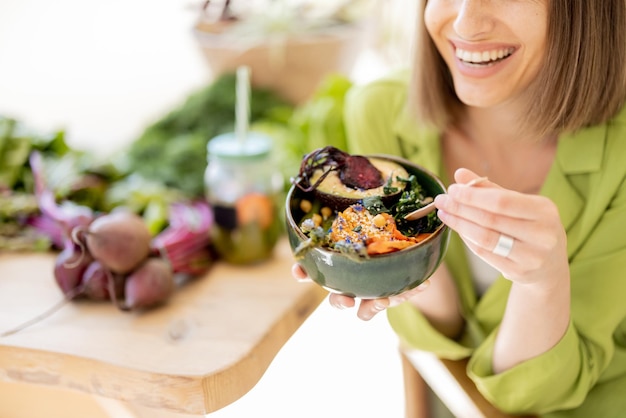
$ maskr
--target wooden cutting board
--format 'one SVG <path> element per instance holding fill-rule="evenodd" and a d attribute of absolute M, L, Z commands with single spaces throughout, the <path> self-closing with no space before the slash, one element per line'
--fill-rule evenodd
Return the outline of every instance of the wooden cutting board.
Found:
<path fill-rule="evenodd" d="M 279 350 L 323 299 L 327 292 L 313 284 L 297 283 L 289 273 L 294 260 L 285 239 L 278 245 L 273 260 L 253 266 L 232 266 L 218 261 L 207 274 L 180 287 L 166 305 L 144 312 L 122 312 L 108 302 L 74 301 L 44 320 L 17 333 L 0 339 L 0 379 L 76 390 L 149 407 L 191 414 L 206 414 L 228 405 L 248 392 L 259 380 Z M 46 253 L 0 254 L 0 331 L 5 331 L 40 314 L 63 298 L 52 275 L 55 254 Z"/>

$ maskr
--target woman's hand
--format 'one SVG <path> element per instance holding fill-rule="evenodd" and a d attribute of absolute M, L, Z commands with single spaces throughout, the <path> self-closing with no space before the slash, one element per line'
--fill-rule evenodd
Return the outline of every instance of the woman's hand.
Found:
<path fill-rule="evenodd" d="M 461 169 L 455 173 L 455 179 L 459 184 L 450 185 L 447 195 L 440 195 L 435 198 L 439 218 L 459 234 L 472 251 L 503 274 L 512 284 L 507 298 L 505 311 L 494 343 L 492 366 L 495 373 L 499 373 L 545 352 L 556 345 L 566 331 L 570 320 L 570 282 L 566 234 L 556 206 L 551 200 L 541 196 L 520 193 L 505 189 L 487 181 L 473 187 L 463 185 L 477 176 L 472 171 Z"/>
<path fill-rule="evenodd" d="M 384 298 L 372 299 L 364 299 L 360 300 L 358 308 L 357 315 L 360 319 L 367 321 L 371 319 L 377 314 L 390 307 L 396 306 L 410 299 L 424 290 L 430 285 L 430 280 L 426 280 L 425 282 L 413 289 L 405 292 L 399 295 Z M 331 293 L 329 296 L 329 301 L 332 306 L 338 309 L 354 308 L 357 304 L 355 298 L 339 294 Z M 294 264 L 292 268 L 292 273 L 295 278 L 300 281 L 310 281 L 310 279 L 299 264 Z"/>
<path fill-rule="evenodd" d="M 472 251 L 503 274 L 509 280 L 523 284 L 540 283 L 547 286 L 550 279 L 568 275 L 567 244 L 566 235 L 556 205 L 550 200 L 541 196 L 520 193 L 502 188 L 496 184 L 486 181 L 472 187 L 464 185 L 478 176 L 467 169 L 460 169 L 455 174 L 456 183 L 450 186 L 447 194 L 436 196 L 435 201 L 440 219 L 459 234 Z"/>

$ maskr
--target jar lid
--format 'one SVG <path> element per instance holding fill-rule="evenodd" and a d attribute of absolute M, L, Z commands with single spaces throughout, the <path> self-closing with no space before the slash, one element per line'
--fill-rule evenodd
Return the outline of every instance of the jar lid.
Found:
<path fill-rule="evenodd" d="M 225 159 L 244 160 L 256 159 L 267 156 L 271 150 L 271 141 L 268 136 L 249 131 L 245 141 L 241 142 L 237 139 L 235 133 L 229 132 L 217 136 L 213 138 L 208 142 L 207 147 L 208 156 L 214 156 Z"/>

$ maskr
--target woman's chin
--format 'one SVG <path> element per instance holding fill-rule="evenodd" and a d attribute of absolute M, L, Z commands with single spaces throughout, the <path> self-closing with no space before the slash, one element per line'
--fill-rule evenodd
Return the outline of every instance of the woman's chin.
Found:
<path fill-rule="evenodd" d="M 485 108 L 493 107 L 503 102 L 505 97 L 495 96 L 492 89 L 486 89 L 482 88 L 478 89 L 466 89 L 457 87 L 456 92 L 457 96 L 462 103 L 468 106 L 474 107 Z"/>

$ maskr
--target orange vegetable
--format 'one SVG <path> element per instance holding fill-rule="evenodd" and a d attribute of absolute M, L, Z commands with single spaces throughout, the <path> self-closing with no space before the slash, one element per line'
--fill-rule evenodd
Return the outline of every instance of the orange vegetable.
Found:
<path fill-rule="evenodd" d="M 368 255 L 383 254 L 401 250 L 413 245 L 431 234 L 420 234 L 415 237 L 409 237 L 404 235 L 397 229 L 395 221 L 391 215 L 387 213 L 383 213 L 373 216 L 363 207 L 359 205 L 352 205 L 342 212 L 338 213 L 333 225 L 330 236 L 331 240 L 336 242 L 346 240 L 353 242 L 364 241 L 367 247 L 367 251 Z"/>
<path fill-rule="evenodd" d="M 415 244 L 415 242 L 407 240 L 377 240 L 367 244 L 367 252 L 369 255 L 382 254 L 401 250 Z"/>
<path fill-rule="evenodd" d="M 272 199 L 268 196 L 264 194 L 255 192 L 243 196 L 236 202 L 235 206 L 237 217 L 237 221 L 239 225 L 244 225 L 252 223 L 257 223 L 261 229 L 266 229 L 270 227 L 274 219 L 274 205 Z"/>

